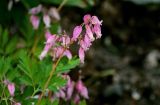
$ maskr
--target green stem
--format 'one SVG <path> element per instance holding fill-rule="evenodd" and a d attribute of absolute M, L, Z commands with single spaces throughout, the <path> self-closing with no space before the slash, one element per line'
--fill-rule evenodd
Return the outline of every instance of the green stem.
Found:
<path fill-rule="evenodd" d="M 57 11 L 60 11 L 67 1 L 68 0 L 63 0 L 63 2 L 61 3 L 57 9 Z"/>
<path fill-rule="evenodd" d="M 42 97 L 43 97 L 45 91 L 48 86 L 51 79 L 56 69 L 56 68 L 60 61 L 62 57 L 65 50 L 65 48 L 56 62 L 57 63 L 53 64 L 52 69 L 50 73 L 49 77 L 46 82 L 43 89 L 38 101 L 37 105 L 40 105 Z"/>

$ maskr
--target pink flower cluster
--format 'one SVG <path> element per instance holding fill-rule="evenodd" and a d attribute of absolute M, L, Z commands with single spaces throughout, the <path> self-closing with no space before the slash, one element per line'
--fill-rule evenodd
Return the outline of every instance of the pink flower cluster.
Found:
<path fill-rule="evenodd" d="M 37 30 L 39 26 L 40 22 L 40 17 L 36 15 L 42 12 L 43 14 L 43 21 L 45 25 L 46 28 L 50 28 L 51 24 L 51 18 L 54 18 L 56 20 L 60 20 L 60 18 L 59 14 L 56 9 L 57 8 L 53 8 L 53 7 L 48 10 L 40 4 L 41 5 L 39 5 L 36 7 L 30 9 L 29 14 L 31 14 L 30 18 L 30 22 L 31 22 L 34 29 Z"/>
<path fill-rule="evenodd" d="M 87 88 L 86 87 L 80 79 L 76 82 L 78 83 L 76 83 L 70 79 L 72 78 L 68 77 L 70 76 L 66 74 L 62 76 L 66 79 L 67 79 L 67 83 L 65 87 L 61 88 L 59 91 L 54 94 L 53 98 L 61 98 L 68 101 L 68 100 L 72 100 L 73 98 L 74 103 L 77 104 L 80 102 L 80 97 L 84 98 L 85 99 L 89 99 L 88 92 Z"/>
<path fill-rule="evenodd" d="M 101 33 L 101 29 L 102 21 L 101 21 L 96 17 L 98 16 L 94 16 L 90 17 L 92 16 L 88 14 L 86 15 L 85 15 L 83 19 L 85 21 L 80 25 L 75 27 L 73 31 L 72 37 L 71 38 L 65 33 L 62 35 L 57 35 L 53 34 L 53 36 L 48 30 L 45 34 L 46 41 L 44 49 L 39 57 L 41 61 L 42 60 L 50 50 L 52 53 L 53 59 L 55 59 L 61 56 L 61 53 L 63 56 L 67 56 L 70 60 L 72 57 L 72 55 L 69 49 L 69 46 L 75 42 L 76 43 L 77 41 L 80 46 L 79 51 L 79 56 L 81 63 L 84 63 L 85 53 L 89 48 L 94 40 L 100 38 L 101 38 L 102 34 Z M 83 29 L 83 25 L 84 27 L 84 32 Z M 95 34 L 96 36 L 93 35 Z M 82 34 L 83 33 L 85 34 Z"/>
<path fill-rule="evenodd" d="M 59 36 L 54 34 L 52 35 L 48 30 L 45 34 L 45 36 L 46 40 L 44 49 L 39 57 L 41 61 L 44 57 L 45 57 L 48 52 L 51 51 L 52 53 L 53 60 L 55 60 L 55 59 L 60 57 L 61 55 L 69 57 L 67 58 L 70 59 L 72 58 L 72 55 L 69 49 L 69 44 L 70 46 L 71 41 L 69 37 L 70 36 L 64 35 L 66 34 Z"/>

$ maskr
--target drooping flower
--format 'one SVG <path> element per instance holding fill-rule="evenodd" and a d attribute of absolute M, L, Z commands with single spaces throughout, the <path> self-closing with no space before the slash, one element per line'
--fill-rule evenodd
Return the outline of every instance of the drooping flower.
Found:
<path fill-rule="evenodd" d="M 87 48 L 88 46 L 88 49 L 91 45 L 91 41 L 87 34 L 85 34 L 84 39 L 84 41 Z"/>
<path fill-rule="evenodd" d="M 38 29 L 40 21 L 39 17 L 34 15 L 31 15 L 30 18 L 30 22 L 31 22 L 33 27 L 35 30 Z"/>
<path fill-rule="evenodd" d="M 93 35 L 93 33 L 89 25 L 85 25 L 86 31 L 86 33 L 91 41 L 94 41 L 95 39 Z"/>
<path fill-rule="evenodd" d="M 79 94 L 86 99 L 90 98 L 88 96 L 88 92 L 87 88 L 86 88 L 81 80 L 79 80 L 76 85 L 76 88 Z"/>
<path fill-rule="evenodd" d="M 69 36 L 67 35 L 63 35 L 61 38 L 62 45 L 66 47 L 70 47 L 69 46 L 71 40 Z"/>
<path fill-rule="evenodd" d="M 80 96 L 77 94 L 76 94 L 73 101 L 75 105 L 76 103 L 76 105 L 79 104 L 80 100 Z"/>
<path fill-rule="evenodd" d="M 84 63 L 84 59 L 85 55 L 84 49 L 80 47 L 79 50 L 79 54 L 80 62 L 83 63 Z"/>
<path fill-rule="evenodd" d="M 101 38 L 102 34 L 101 33 L 101 28 L 99 24 L 95 24 L 93 28 L 93 31 L 96 35 L 96 39 Z"/>
<path fill-rule="evenodd" d="M 45 44 L 45 46 L 39 57 L 41 61 L 45 56 L 46 56 L 48 52 L 55 44 L 58 37 L 59 36 L 53 35 L 47 35 L 49 36 L 46 35 L 47 40 Z"/>
<path fill-rule="evenodd" d="M 66 96 L 67 100 L 71 99 L 72 94 L 73 94 L 74 87 L 74 83 L 75 82 L 71 81 L 70 77 L 67 82 L 66 89 Z"/>
<path fill-rule="evenodd" d="M 83 19 L 83 20 L 86 25 L 90 22 L 91 18 L 91 16 L 92 15 L 88 14 L 84 16 Z"/>
<path fill-rule="evenodd" d="M 14 96 L 15 88 L 15 84 L 13 83 L 9 83 L 7 87 L 8 87 L 8 90 L 11 96 Z"/>
<path fill-rule="evenodd" d="M 99 20 L 97 16 L 92 16 L 91 22 L 93 25 L 97 24 L 102 25 L 102 21 Z"/>
<path fill-rule="evenodd" d="M 13 105 L 20 105 L 22 104 L 18 102 Z"/>
<path fill-rule="evenodd" d="M 47 30 L 45 33 L 45 38 L 46 40 L 51 36 L 53 35 L 50 33 L 51 32 Z"/>
<path fill-rule="evenodd" d="M 45 25 L 46 28 L 49 28 L 51 23 L 51 19 L 50 19 L 49 15 L 45 14 L 43 17 L 43 21 Z"/>
<path fill-rule="evenodd" d="M 51 17 L 58 21 L 61 19 L 61 18 L 59 14 L 59 13 L 56 8 L 53 7 L 49 9 L 49 12 L 48 12 Z"/>
<path fill-rule="evenodd" d="M 69 50 L 65 50 L 63 55 L 66 56 L 67 56 L 68 59 L 71 59 L 72 57 L 72 55 L 70 51 Z"/>
<path fill-rule="evenodd" d="M 81 34 L 82 30 L 82 26 L 76 26 L 73 31 L 73 35 L 72 40 L 75 41 L 76 41 L 80 34 Z"/>
<path fill-rule="evenodd" d="M 42 5 L 41 4 L 39 5 L 38 6 L 31 9 L 29 11 L 30 14 L 35 15 L 42 11 Z"/>

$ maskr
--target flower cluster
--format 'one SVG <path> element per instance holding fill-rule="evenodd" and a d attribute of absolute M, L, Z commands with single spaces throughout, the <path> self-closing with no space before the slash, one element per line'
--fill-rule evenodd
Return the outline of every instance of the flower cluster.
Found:
<path fill-rule="evenodd" d="M 56 8 L 53 7 L 47 10 L 47 9 L 40 4 L 39 6 L 38 4 L 38 6 L 31 9 L 30 8 L 29 14 L 31 14 L 30 19 L 31 22 L 34 29 L 37 30 L 39 26 L 40 22 L 40 17 L 37 15 L 42 12 L 43 14 L 43 21 L 45 25 L 46 28 L 50 28 L 51 24 L 51 20 L 53 19 L 56 20 L 60 20 L 60 17 L 58 11 L 57 12 Z"/>
<path fill-rule="evenodd" d="M 72 58 L 72 55 L 69 49 L 69 46 L 74 43 L 78 43 L 80 45 L 79 52 L 79 56 L 81 63 L 84 63 L 85 53 L 89 48 L 94 40 L 100 38 L 101 38 L 101 29 L 102 21 L 101 21 L 96 17 L 98 16 L 94 16 L 90 17 L 92 16 L 88 14 L 86 15 L 85 15 L 83 19 L 85 21 L 80 25 L 75 27 L 72 34 L 71 38 L 65 33 L 62 35 L 57 35 L 53 34 L 53 36 L 48 30 L 45 34 L 46 41 L 44 49 L 39 57 L 41 61 L 46 55 L 50 50 L 52 53 L 53 60 L 60 57 L 61 55 L 66 56 L 70 59 Z M 96 35 L 94 38 L 94 34 Z M 84 26 L 84 31 L 83 29 Z M 85 34 L 82 34 L 83 33 Z"/>
<path fill-rule="evenodd" d="M 80 102 L 80 97 L 84 98 L 85 99 L 89 99 L 88 92 L 87 88 L 86 88 L 81 79 L 79 79 L 76 83 L 70 79 L 72 78 L 68 77 L 70 76 L 66 74 L 62 76 L 66 79 L 67 79 L 67 83 L 65 87 L 63 87 L 60 89 L 59 90 L 59 91 L 54 94 L 53 99 L 58 98 L 59 98 L 69 101 L 67 100 L 72 100 L 73 98 L 74 103 L 77 104 Z"/>

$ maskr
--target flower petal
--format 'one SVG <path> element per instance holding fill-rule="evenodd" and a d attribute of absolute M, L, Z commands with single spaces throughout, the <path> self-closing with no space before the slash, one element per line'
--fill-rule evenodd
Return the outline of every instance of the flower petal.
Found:
<path fill-rule="evenodd" d="M 82 30 L 82 26 L 76 26 L 73 31 L 73 35 L 72 40 L 75 41 L 76 41 L 80 34 L 81 34 Z"/>
<path fill-rule="evenodd" d="M 84 49 L 80 47 L 79 50 L 79 54 L 80 62 L 83 63 L 84 63 L 84 58 L 85 56 Z"/>

